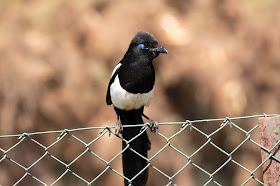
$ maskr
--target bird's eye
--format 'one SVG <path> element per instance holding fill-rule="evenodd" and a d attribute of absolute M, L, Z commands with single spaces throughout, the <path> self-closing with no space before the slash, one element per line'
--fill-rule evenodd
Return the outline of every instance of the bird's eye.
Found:
<path fill-rule="evenodd" d="M 137 46 L 144 50 L 148 50 L 148 48 L 146 48 L 144 44 L 140 44 Z"/>

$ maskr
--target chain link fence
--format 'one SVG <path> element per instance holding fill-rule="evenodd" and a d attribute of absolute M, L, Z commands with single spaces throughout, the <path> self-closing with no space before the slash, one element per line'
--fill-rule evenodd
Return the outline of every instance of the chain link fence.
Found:
<path fill-rule="evenodd" d="M 267 116 L 265 115 L 258 115 L 230 118 L 209 119 L 178 122 L 159 123 L 159 130 L 155 133 L 149 133 L 150 138 L 160 139 L 163 143 L 155 147 L 156 142 L 152 140 L 152 149 L 149 153 L 147 160 L 147 167 L 150 171 L 150 178 L 155 174 L 160 174 L 163 178 L 164 185 L 180 185 L 176 179 L 183 171 L 189 168 L 191 172 L 195 172 L 201 178 L 196 185 L 225 185 L 222 179 L 225 169 L 234 167 L 244 174 L 239 182 L 241 186 L 250 183 L 254 185 L 265 185 L 262 178 L 262 165 L 270 159 L 280 163 L 279 158 L 273 153 L 278 144 L 279 147 L 280 140 L 276 143 L 272 149 L 267 149 L 260 144 L 257 118 Z M 5 173 L 8 177 L 12 174 L 15 181 L 11 184 L 16 185 L 21 185 L 27 179 L 32 179 L 38 185 L 62 185 L 67 185 L 67 181 L 70 177 L 74 177 L 80 181 L 81 185 L 98 185 L 106 173 L 115 174 L 122 178 L 132 181 L 123 176 L 121 168 L 115 168 L 114 162 L 119 161 L 123 151 L 120 144 L 118 153 L 108 160 L 101 156 L 99 152 L 95 150 L 95 144 L 99 141 L 106 137 L 114 138 L 120 141 L 124 140 L 121 136 L 114 133 L 114 127 L 108 126 L 103 127 L 93 127 L 73 129 L 68 129 L 57 131 L 36 132 L 32 133 L 25 133 L 13 135 L 4 135 L 0 136 L 0 170 L 4 170 L 11 166 L 16 167 L 19 171 Z M 75 145 L 82 146 L 82 152 L 64 152 L 69 153 L 77 154 L 73 160 L 69 162 L 63 159 L 63 155 L 57 155 L 55 148 L 65 139 L 73 139 L 68 146 Z M 98 165 L 91 164 L 89 160 L 87 167 L 104 166 L 98 173 L 92 177 L 84 177 L 79 171 L 79 159 L 93 157 L 98 159 Z M 60 167 L 56 178 L 50 182 L 50 179 L 42 177 L 43 172 L 33 170 L 33 167 L 44 161 L 53 162 Z M 158 161 L 157 157 L 165 153 L 167 149 L 172 151 L 173 156 L 163 161 L 185 159 L 178 170 L 169 171 L 167 166 L 164 170 Z M 41 155 L 37 159 L 27 163 L 18 158 L 22 153 L 22 149 L 32 145 L 31 151 L 41 151 Z M 253 166 L 240 159 L 236 154 L 240 154 L 240 151 L 250 150 L 252 146 L 255 149 L 250 156 L 258 159 L 258 163 Z M 79 134 L 85 131 L 98 131 L 98 135 L 86 136 L 92 139 L 90 141 L 84 140 L 84 134 Z M 201 142 L 194 150 L 186 150 L 192 142 L 186 140 L 197 140 Z M 47 142 L 38 137 L 43 137 L 51 134 L 56 136 L 52 142 Z M 213 159 L 202 161 L 201 158 L 210 157 L 212 152 L 219 153 L 218 159 Z M 270 155 L 262 162 L 260 155 L 261 149 Z M 149 123 L 138 125 L 142 127 L 142 132 L 149 129 Z M 226 134 L 231 136 L 230 139 L 234 139 L 236 145 L 230 145 Z M 103 146 L 110 148 L 110 144 L 104 142 Z M 128 148 L 133 139 L 126 142 Z M 212 165 L 216 165 L 209 168 L 210 160 Z M 135 125 L 123 127 L 137 127 Z M 221 132 L 225 130 L 229 131 L 229 133 Z M 221 142 L 227 145 L 221 145 Z M 43 164 L 46 167 L 48 163 Z M 186 136 L 193 136 L 192 138 Z"/>

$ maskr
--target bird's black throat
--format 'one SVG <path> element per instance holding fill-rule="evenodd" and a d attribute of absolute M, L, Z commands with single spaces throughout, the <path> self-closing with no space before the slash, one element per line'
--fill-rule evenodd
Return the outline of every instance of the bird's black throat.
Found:
<path fill-rule="evenodd" d="M 120 82 L 121 86 L 127 91 L 131 93 L 137 94 L 138 93 L 146 93 L 152 90 L 154 86 L 155 78 L 155 72 L 154 67 L 151 60 L 145 60 L 137 58 L 134 62 L 126 63 L 124 60 L 122 67 L 120 70 L 119 77 L 121 81 Z"/>

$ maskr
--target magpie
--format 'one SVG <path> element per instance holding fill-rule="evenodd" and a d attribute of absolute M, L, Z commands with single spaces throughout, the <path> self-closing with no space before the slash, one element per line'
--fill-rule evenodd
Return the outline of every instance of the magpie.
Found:
<path fill-rule="evenodd" d="M 121 133 L 123 137 L 127 142 L 140 133 L 141 127 L 123 127 L 123 125 L 129 125 L 144 124 L 142 116 L 149 120 L 151 131 L 155 132 L 158 127 L 157 123 L 144 114 L 144 107 L 149 105 L 153 96 L 155 84 L 155 70 L 152 61 L 161 53 L 169 53 L 164 47 L 160 46 L 154 36 L 148 32 L 140 31 L 135 36 L 131 42 L 128 49 L 123 58 L 116 66 L 113 71 L 108 86 L 106 100 L 107 105 L 113 104 L 117 117 L 117 121 L 115 130 L 116 134 Z M 124 176 L 129 179 L 133 178 L 140 172 L 142 173 L 132 180 L 133 186 L 141 186 L 146 184 L 148 177 L 147 161 L 143 158 L 128 148 L 122 153 L 123 170 Z M 143 156 L 147 158 L 147 152 L 150 148 L 151 145 L 146 131 L 129 143 L 129 147 Z M 122 143 L 122 149 L 126 148 L 128 144 L 124 140 Z M 125 186 L 129 184 L 128 180 L 124 178 L 124 184 Z"/>

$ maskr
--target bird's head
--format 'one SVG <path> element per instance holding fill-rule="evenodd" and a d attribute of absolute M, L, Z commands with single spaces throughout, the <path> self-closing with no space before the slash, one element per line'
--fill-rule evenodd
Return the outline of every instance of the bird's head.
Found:
<path fill-rule="evenodd" d="M 156 58 L 160 53 L 165 53 L 167 54 L 168 52 L 164 47 L 160 46 L 154 36 L 147 32 L 141 31 L 137 33 L 131 42 L 130 47 L 130 49 L 132 49 L 134 53 L 141 55 L 144 55 L 152 59 Z"/>

